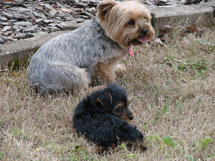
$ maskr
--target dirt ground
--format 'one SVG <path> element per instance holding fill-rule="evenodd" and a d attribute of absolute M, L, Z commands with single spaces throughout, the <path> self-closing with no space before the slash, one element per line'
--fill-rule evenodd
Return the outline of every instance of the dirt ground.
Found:
<path fill-rule="evenodd" d="M 145 134 L 145 142 L 148 148 L 147 152 L 133 151 L 127 150 L 124 144 L 120 145 L 112 154 L 103 156 L 94 153 L 96 146 L 82 137 L 77 135 L 72 126 L 73 111 L 82 96 L 66 96 L 60 95 L 54 98 L 50 97 L 44 98 L 34 94 L 30 89 L 27 83 L 27 68 L 22 68 L 18 70 L 6 69 L 0 71 L 0 160 L 4 161 L 15 160 L 48 160 L 55 161 L 98 160 L 102 161 L 106 160 L 117 161 L 121 160 L 172 161 L 210 161 L 215 160 L 215 35 L 215 30 L 207 30 L 200 39 L 193 34 L 189 34 L 185 37 L 181 37 L 177 29 L 170 34 L 170 39 L 162 45 L 151 44 L 133 48 L 134 56 L 132 57 L 127 56 L 123 63 L 127 66 L 127 71 L 122 77 L 117 79 L 118 83 L 126 88 L 133 101 L 130 108 L 135 114 L 134 124 Z"/>

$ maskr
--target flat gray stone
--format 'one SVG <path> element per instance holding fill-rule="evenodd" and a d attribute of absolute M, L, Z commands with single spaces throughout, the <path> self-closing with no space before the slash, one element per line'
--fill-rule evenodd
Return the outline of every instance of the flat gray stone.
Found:
<path fill-rule="evenodd" d="M 2 11 L 1 14 L 1 16 L 5 16 L 7 18 L 13 18 L 13 14 L 11 13 L 7 13 L 9 12 Z"/>
<path fill-rule="evenodd" d="M 0 63 L 1 65 L 5 65 L 9 62 L 13 60 L 18 58 L 20 59 L 27 58 L 37 51 L 36 50 L 39 48 L 39 47 L 50 39 L 58 35 L 69 31 L 59 31 L 61 32 L 56 32 L 40 36 L 27 39 L 11 42 L 4 44 L 0 45 Z"/>
<path fill-rule="evenodd" d="M 28 27 L 32 26 L 32 23 L 27 21 L 26 22 L 24 21 L 20 21 L 18 22 L 14 22 L 14 25 L 24 26 Z"/>
<path fill-rule="evenodd" d="M 73 21 L 71 22 L 63 22 L 59 24 L 57 24 L 57 27 L 62 28 L 62 30 L 73 30 L 81 26 L 81 24 L 77 24 L 77 23 Z"/>
<path fill-rule="evenodd" d="M 7 22 L 1 22 L 0 20 L 0 25 L 6 26 L 10 24 Z"/>
<path fill-rule="evenodd" d="M 54 17 L 55 16 L 57 15 L 57 11 L 54 9 L 49 12 L 50 16 Z"/>
<path fill-rule="evenodd" d="M 0 21 L 7 21 L 8 19 L 6 17 L 0 16 Z"/>
<path fill-rule="evenodd" d="M 51 19 L 43 19 L 42 21 L 47 24 L 52 23 L 55 21 Z"/>
<path fill-rule="evenodd" d="M 213 13 L 214 11 L 213 7 L 209 6 L 201 5 L 187 5 L 189 6 L 171 7 L 160 7 L 151 10 L 152 16 L 153 14 L 152 22 L 156 32 L 160 32 L 159 31 L 163 25 L 169 25 L 173 27 L 188 25 L 195 24 L 197 23 L 199 25 L 211 27 L 212 26 L 215 24 L 214 15 Z"/>
<path fill-rule="evenodd" d="M 16 35 L 15 34 L 14 38 L 22 39 L 26 38 L 27 35 L 24 33 L 20 33 Z"/>
<path fill-rule="evenodd" d="M 50 10 L 54 10 L 54 9 L 51 5 L 47 4 L 44 5 L 45 9 Z"/>
<path fill-rule="evenodd" d="M 9 31 L 11 28 L 11 26 L 4 26 L 2 30 L 1 29 L 2 32 Z"/>
<path fill-rule="evenodd" d="M 9 10 L 18 12 L 24 14 L 28 13 L 29 12 L 30 12 L 28 8 L 18 7 L 13 7 L 9 8 Z"/>
<path fill-rule="evenodd" d="M 31 27 L 27 27 L 23 28 L 23 31 L 26 32 L 35 32 L 38 27 L 38 25 L 35 25 Z"/>
<path fill-rule="evenodd" d="M 5 33 L 4 31 L 2 35 L 7 36 L 11 35 L 12 31 L 6 31 Z"/>
<path fill-rule="evenodd" d="M 16 32 L 18 32 L 22 30 L 23 28 L 23 27 L 18 25 L 14 25 L 13 28 Z"/>
<path fill-rule="evenodd" d="M 96 8 L 94 7 L 90 8 L 86 8 L 86 12 L 87 11 L 91 13 L 92 12 L 96 13 Z"/>
<path fill-rule="evenodd" d="M 41 12 L 35 12 L 37 11 L 33 12 L 34 16 L 40 18 L 46 18 L 45 14 L 44 14 Z"/>

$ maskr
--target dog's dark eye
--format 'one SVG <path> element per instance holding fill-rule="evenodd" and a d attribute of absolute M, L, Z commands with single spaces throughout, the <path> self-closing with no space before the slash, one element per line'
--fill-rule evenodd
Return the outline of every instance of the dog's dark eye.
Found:
<path fill-rule="evenodd" d="M 123 108 L 116 108 L 115 111 L 117 113 L 122 113 L 123 112 Z"/>
<path fill-rule="evenodd" d="M 135 25 L 135 20 L 129 20 L 128 23 L 128 25 Z"/>

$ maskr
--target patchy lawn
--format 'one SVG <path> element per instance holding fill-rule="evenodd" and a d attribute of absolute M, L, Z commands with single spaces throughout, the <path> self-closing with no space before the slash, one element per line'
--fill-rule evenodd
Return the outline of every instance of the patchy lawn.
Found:
<path fill-rule="evenodd" d="M 16 70 L 4 70 L 0 72 L 0 160 L 59 160 L 63 161 L 78 160 L 109 160 L 113 161 L 124 160 L 171 161 L 175 160 L 184 161 L 215 160 L 215 46 L 215 31 L 207 31 L 202 35 L 200 43 L 194 39 L 198 39 L 192 34 L 187 35 L 185 38 L 181 38 L 177 32 L 173 32 L 171 41 L 167 42 L 162 46 L 156 45 L 145 45 L 141 47 L 134 48 L 134 57 L 127 57 L 123 62 L 127 67 L 127 73 L 118 79 L 118 83 L 125 87 L 133 100 L 131 107 L 135 115 L 134 124 L 144 133 L 146 142 L 148 149 L 144 154 L 137 151 L 128 151 L 123 143 L 111 155 L 101 156 L 94 153 L 95 149 L 95 145 L 78 136 L 72 127 L 72 119 L 74 108 L 82 97 L 65 96 L 61 95 L 55 98 L 50 97 L 45 99 L 35 94 L 29 89 L 26 78 L 27 68 Z"/>

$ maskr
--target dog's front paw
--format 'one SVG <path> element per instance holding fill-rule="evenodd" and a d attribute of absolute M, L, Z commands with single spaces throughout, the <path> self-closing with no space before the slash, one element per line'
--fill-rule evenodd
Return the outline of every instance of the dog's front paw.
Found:
<path fill-rule="evenodd" d="M 116 75 L 121 76 L 126 72 L 126 68 L 124 64 L 117 64 L 115 71 Z"/>

